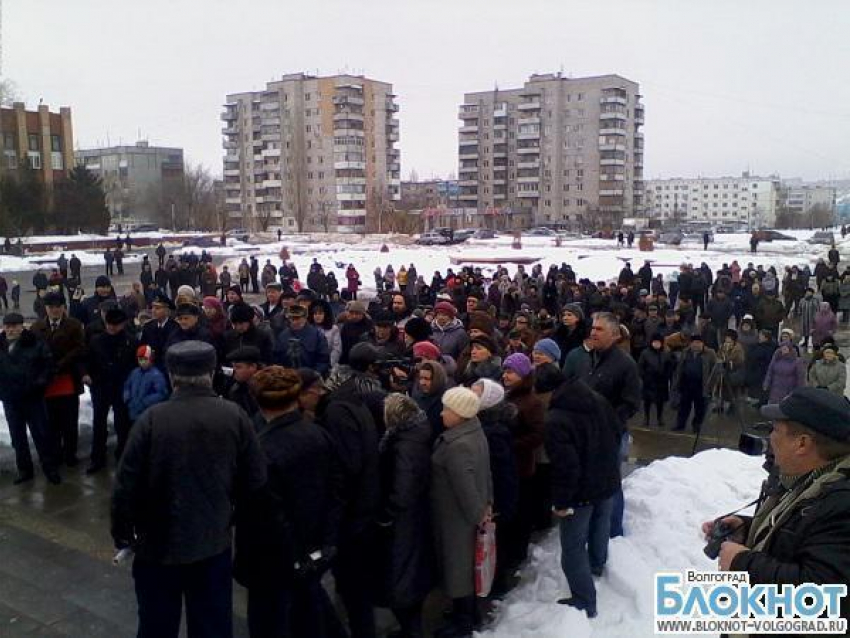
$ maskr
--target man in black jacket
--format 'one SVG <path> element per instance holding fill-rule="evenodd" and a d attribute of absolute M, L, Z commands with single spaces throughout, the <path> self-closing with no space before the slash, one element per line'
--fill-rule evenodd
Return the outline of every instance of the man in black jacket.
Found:
<path fill-rule="evenodd" d="M 631 438 L 627 430 L 627 421 L 639 410 L 641 398 L 641 382 L 636 362 L 616 344 L 621 338 L 619 321 L 611 313 L 598 313 L 594 316 L 590 335 L 591 351 L 591 368 L 584 380 L 591 388 L 599 393 L 610 403 L 617 415 L 621 430 L 620 447 L 622 459 L 627 459 Z M 611 519 L 611 537 L 623 535 L 622 523 L 624 507 L 622 490 L 618 490 L 614 498 L 614 509 Z"/>
<path fill-rule="evenodd" d="M 560 519 L 561 564 L 570 587 L 571 597 L 557 602 L 581 609 L 591 618 L 597 615 L 596 594 L 592 576 L 601 575 L 606 564 L 614 494 L 620 489 L 619 421 L 610 404 L 600 395 L 589 388 L 585 382 L 577 379 L 568 379 L 553 392 L 546 418 L 546 451 L 550 461 L 553 512 Z"/>
<path fill-rule="evenodd" d="M 850 539 L 850 406 L 846 399 L 823 389 L 805 387 L 796 389 L 778 404 L 762 407 L 762 415 L 774 422 L 770 442 L 779 478 L 778 488 L 765 491 L 754 517 L 728 516 L 722 521 L 736 530 L 732 538 L 721 545 L 719 560 L 720 570 L 747 571 L 751 584 L 845 584 L 850 582 L 850 554 L 847 550 Z M 845 595 L 841 604 L 840 617 L 850 618 L 850 603 Z M 703 532 L 708 534 L 715 521 L 703 523 Z"/>
<path fill-rule="evenodd" d="M 233 305 L 230 310 L 230 320 L 233 327 L 224 333 L 224 355 L 228 356 L 235 351 L 248 346 L 255 347 L 259 351 L 260 361 L 264 364 L 271 364 L 273 357 L 274 345 L 273 336 L 269 328 L 256 326 L 254 309 L 242 301 Z"/>
<path fill-rule="evenodd" d="M 115 453 L 116 460 L 120 459 L 131 427 L 131 421 L 123 396 L 124 383 L 136 366 L 136 339 L 125 330 L 128 317 L 123 309 L 116 307 L 107 311 L 104 317 L 105 331 L 94 336 L 90 342 L 86 366 L 87 373 L 82 379 L 91 389 L 93 415 L 92 420 L 92 442 L 90 464 L 86 470 L 86 474 L 93 474 L 105 468 L 108 431 L 107 426 L 107 415 L 112 408 L 117 443 Z"/>
<path fill-rule="evenodd" d="M 53 363 L 49 347 L 23 326 L 23 316 L 15 312 L 5 314 L 3 321 L 4 330 L 0 337 L 0 394 L 16 457 L 17 473 L 14 484 L 24 483 L 33 479 L 34 472 L 27 434 L 28 427 L 36 448 L 45 475 L 50 483 L 57 484 L 62 482 L 56 468 L 55 454 L 50 442 L 44 396 L 44 392 L 53 374 Z"/>
<path fill-rule="evenodd" d="M 331 393 L 324 398 L 318 409 L 317 419 L 331 436 L 337 455 L 340 460 L 346 489 L 344 493 L 345 508 L 340 531 L 339 551 L 334 571 L 338 592 L 347 610 L 352 638 L 367 638 L 376 636 L 371 590 L 362 576 L 374 568 L 374 558 L 370 550 L 373 546 L 375 523 L 380 496 L 378 459 L 380 434 L 369 406 L 378 396 L 383 397 L 379 382 L 365 372 L 377 360 L 378 352 L 371 344 L 359 343 L 351 351 L 351 361 L 354 371 L 348 371 L 349 377 L 331 377 L 328 382 Z"/>
<path fill-rule="evenodd" d="M 227 361 L 232 367 L 232 382 L 227 390 L 226 398 L 240 406 L 257 426 L 258 431 L 264 423 L 259 412 L 259 407 L 249 387 L 250 381 L 262 367 L 261 357 L 259 349 L 253 346 L 245 346 L 236 349 L 227 355 Z"/>
<path fill-rule="evenodd" d="M 343 488 L 339 466 L 329 432 L 306 420 L 297 405 L 302 379 L 295 370 L 272 366 L 254 375 L 250 384 L 253 395 L 260 407 L 263 427 L 257 437 L 267 462 L 268 483 L 261 499 L 237 523 L 236 580 L 248 588 L 248 624 L 252 636 L 331 636 L 331 628 L 345 633 L 320 582 L 322 575 L 334 555 L 342 507 L 341 493 Z"/>
<path fill-rule="evenodd" d="M 45 397 L 49 426 L 49 434 L 54 452 L 62 458 L 70 468 L 77 464 L 78 427 L 79 415 L 79 396 L 83 391 L 82 377 L 84 373 L 86 345 L 83 326 L 79 321 L 67 315 L 64 299 L 59 293 L 49 292 L 44 298 L 47 317 L 31 325 L 32 332 L 48 344 L 56 366 L 55 375 L 47 388 Z"/>
<path fill-rule="evenodd" d="M 173 334 L 179 330 L 179 325 L 171 317 L 171 312 L 174 308 L 174 304 L 168 296 L 161 292 L 154 297 L 152 304 L 152 319 L 144 324 L 141 335 L 140 343 L 151 347 L 154 352 L 154 363 L 162 372 L 166 373 L 165 360 L 165 353 L 166 345 Z"/>
<path fill-rule="evenodd" d="M 145 411 L 134 426 L 117 473 L 112 497 L 111 532 L 116 548 L 133 547 L 136 557 L 132 568 L 139 610 L 139 638 L 177 638 L 180 626 L 184 597 L 189 635 L 232 637 L 231 529 L 235 509 L 247 503 L 266 483 L 265 466 L 250 419 L 237 407 L 212 392 L 212 374 L 216 364 L 215 348 L 203 342 L 189 341 L 174 345 L 167 354 L 167 364 L 174 392 L 170 399 Z"/>

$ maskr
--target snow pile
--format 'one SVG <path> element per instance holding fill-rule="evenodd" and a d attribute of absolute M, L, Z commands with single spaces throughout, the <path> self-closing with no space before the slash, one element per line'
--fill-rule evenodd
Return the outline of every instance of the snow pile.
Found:
<path fill-rule="evenodd" d="M 625 525 L 627 536 L 612 540 L 605 574 L 597 581 L 598 617 L 589 621 L 584 613 L 555 602 L 567 594 L 568 588 L 560 566 L 560 547 L 557 531 L 550 533 L 541 544 L 535 546 L 523 574 L 523 583 L 501 602 L 492 628 L 480 635 L 493 638 L 636 638 L 653 636 L 653 577 L 658 571 L 682 571 L 689 568 L 712 570 L 717 565 L 704 556 L 700 526 L 704 521 L 734 510 L 757 497 L 765 474 L 761 467 L 762 460 L 729 450 L 709 450 L 690 458 L 671 457 L 636 470 L 624 482 L 626 505 Z"/>
<path fill-rule="evenodd" d="M 80 404 L 79 421 L 81 433 L 90 431 L 93 416 L 90 392 L 88 387 L 85 387 L 84 394 L 80 396 Z M 2 403 L 0 403 L 0 447 L 7 446 L 11 447 L 11 440 Z M 80 452 L 84 457 L 88 457 L 88 452 L 82 448 Z M 35 457 L 35 450 L 34 445 L 30 442 L 31 451 Z M 110 417 L 109 423 L 112 422 Z"/>

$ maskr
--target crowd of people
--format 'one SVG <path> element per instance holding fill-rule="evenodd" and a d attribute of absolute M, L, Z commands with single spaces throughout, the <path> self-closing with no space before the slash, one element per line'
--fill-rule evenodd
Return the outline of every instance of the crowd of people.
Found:
<path fill-rule="evenodd" d="M 346 280 L 341 290 L 333 271 L 313 260 L 303 286 L 292 263 L 259 265 L 255 257 L 218 272 L 208 254 L 166 257 L 157 250 L 158 268 L 143 260 L 140 280 L 119 296 L 107 275 L 98 276 L 92 296 L 82 293 L 78 267 L 38 283 L 32 326 L 15 310 L 5 312 L 0 340 L 0 392 L 16 455 L 18 484 L 34 479 L 28 429 L 48 482 L 61 483 L 60 467 L 78 464 L 79 396 L 91 389 L 93 435 L 86 473 L 98 473 L 107 466 L 108 414 L 114 417 L 116 472 L 111 527 L 117 548 L 133 548 L 141 636 L 177 636 L 184 594 L 190 635 L 215 635 L 204 628 L 231 626 L 230 576 L 248 588 L 248 620 L 252 636 L 337 636 L 346 631 L 322 585 L 322 575 L 330 569 L 353 637 L 375 636 L 375 606 L 392 608 L 404 636 L 422 636 L 422 603 L 436 585 L 453 603 L 438 637 L 469 636 L 481 620 L 475 586 L 475 540 L 481 523 L 496 521 L 498 558 L 492 596 L 500 597 L 516 585 L 533 533 L 558 525 L 569 595 L 557 601 L 597 616 L 595 581 L 605 571 L 609 538 L 624 534 L 620 465 L 628 455 L 632 416 L 664 428 L 665 405 L 675 408 L 674 430 L 699 432 L 710 407 L 731 411 L 781 400 L 806 384 L 843 396 L 847 370 L 834 338 L 840 311 L 850 312 L 850 267 L 839 273 L 838 261 L 785 269 L 780 277 L 774 268 L 733 263 L 716 271 L 686 264 L 665 279 L 648 260 L 634 273 L 629 262 L 611 283 L 580 278 L 568 264 L 497 270 L 491 277 L 472 267 L 435 273 L 428 283 L 413 265 L 374 271 L 376 293 L 364 299 L 360 274 L 352 264 L 336 263 Z M 252 306 L 245 296 L 263 289 L 266 301 Z M 231 564 L 230 529 L 235 520 L 235 563 Z"/>

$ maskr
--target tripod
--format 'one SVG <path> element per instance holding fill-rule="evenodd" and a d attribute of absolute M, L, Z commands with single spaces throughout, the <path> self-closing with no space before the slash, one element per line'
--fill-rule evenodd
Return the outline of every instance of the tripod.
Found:
<path fill-rule="evenodd" d="M 724 359 L 715 363 L 709 377 L 709 384 L 712 389 L 707 409 L 711 410 L 706 421 L 710 421 L 717 418 L 717 408 L 722 412 L 725 402 L 729 401 L 731 407 L 735 414 L 739 424 L 740 432 L 744 431 L 745 427 L 737 395 L 729 383 L 727 363 Z M 691 456 L 695 455 L 703 432 L 707 429 L 703 424 L 696 433 L 692 449 Z M 715 439 L 718 443 L 720 439 L 719 424 L 715 421 Z"/>

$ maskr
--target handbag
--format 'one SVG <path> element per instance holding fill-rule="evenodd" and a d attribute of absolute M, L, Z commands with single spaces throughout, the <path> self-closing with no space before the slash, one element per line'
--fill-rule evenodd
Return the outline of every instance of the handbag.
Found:
<path fill-rule="evenodd" d="M 479 524 L 476 530 L 475 557 L 475 593 L 477 597 L 487 597 L 490 593 L 496 570 L 496 524 L 491 519 Z"/>

